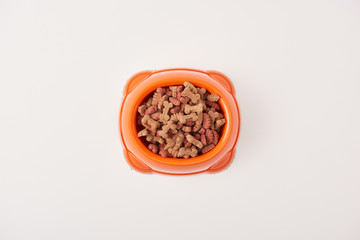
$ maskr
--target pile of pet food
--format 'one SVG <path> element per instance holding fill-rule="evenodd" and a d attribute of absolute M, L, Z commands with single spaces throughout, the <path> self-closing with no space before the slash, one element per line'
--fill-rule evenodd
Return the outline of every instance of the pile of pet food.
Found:
<path fill-rule="evenodd" d="M 218 102 L 220 97 L 215 94 L 211 94 L 204 88 L 199 88 L 188 82 L 184 82 L 184 85 L 157 88 L 150 98 L 139 106 L 138 111 L 137 123 L 143 129 L 138 132 L 138 137 L 144 138 L 149 150 L 163 157 L 182 158 L 194 157 L 208 152 L 216 146 L 220 137 L 222 127 L 226 121 L 223 114 L 221 112 L 221 108 Z"/>

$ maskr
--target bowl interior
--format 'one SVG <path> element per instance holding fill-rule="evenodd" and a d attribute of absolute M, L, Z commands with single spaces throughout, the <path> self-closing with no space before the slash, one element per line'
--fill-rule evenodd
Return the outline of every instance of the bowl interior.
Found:
<path fill-rule="evenodd" d="M 220 91 L 214 87 L 208 84 L 206 85 L 198 83 L 191 83 L 198 87 L 203 87 L 210 93 L 218 94 L 220 97 L 219 103 L 220 107 L 225 119 L 226 119 L 226 123 L 222 127 L 220 134 L 220 138 L 218 143 L 215 148 L 208 152 L 204 154 L 200 154 L 199 156 L 191 158 L 191 157 L 186 159 L 182 158 L 166 158 L 154 153 L 147 148 L 148 144 L 144 138 L 137 137 L 137 141 L 141 150 L 146 152 L 146 155 L 148 155 L 160 162 L 170 164 L 184 164 L 197 163 L 205 161 L 211 158 L 219 152 L 226 142 L 229 134 L 229 128 L 230 120 L 229 116 L 230 110 L 227 105 L 225 99 Z M 159 87 L 166 87 L 174 85 L 181 85 L 186 81 L 167 81 L 160 84 L 154 85 L 146 89 L 144 93 L 141 97 L 137 98 L 132 116 L 132 126 L 134 133 L 137 136 L 138 131 L 143 128 L 142 126 L 137 124 L 137 118 L 138 114 L 137 110 L 140 105 L 145 101 L 151 97 L 154 91 Z"/>

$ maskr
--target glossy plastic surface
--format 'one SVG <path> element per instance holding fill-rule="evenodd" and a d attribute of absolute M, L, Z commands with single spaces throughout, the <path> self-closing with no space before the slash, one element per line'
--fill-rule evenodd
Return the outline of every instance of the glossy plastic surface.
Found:
<path fill-rule="evenodd" d="M 220 73 L 215 71 L 202 71 L 190 69 L 168 69 L 156 71 L 146 71 L 140 72 L 133 76 L 127 83 L 124 89 L 124 96 L 121 106 L 119 123 L 120 125 L 120 133 L 126 159 L 133 169 L 146 173 L 154 172 L 177 175 L 191 174 L 203 172 L 217 172 L 227 167 L 231 162 L 234 157 L 235 151 L 235 146 L 239 135 L 240 127 L 240 115 L 238 106 L 236 101 L 234 88 L 231 82 L 227 77 Z M 159 87 L 163 87 L 183 84 L 186 80 L 199 87 L 204 87 L 211 93 L 219 94 L 220 98 L 219 102 L 227 122 L 223 127 L 221 138 L 215 148 L 207 153 L 194 158 L 183 159 L 181 158 L 164 158 L 150 151 L 137 136 L 136 122 L 137 110 L 143 99 Z"/>

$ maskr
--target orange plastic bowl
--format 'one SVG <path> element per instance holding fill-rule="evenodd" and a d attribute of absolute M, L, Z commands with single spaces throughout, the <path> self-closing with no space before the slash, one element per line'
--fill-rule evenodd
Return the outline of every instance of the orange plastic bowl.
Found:
<path fill-rule="evenodd" d="M 240 129 L 240 115 L 238 106 L 236 101 L 234 88 L 231 82 L 227 77 L 220 73 L 215 71 L 202 71 L 190 69 L 167 69 L 156 71 L 144 71 L 136 74 L 128 81 L 124 89 L 124 94 L 121 106 L 119 123 L 120 127 L 120 133 L 124 150 L 125 158 L 133 169 L 146 173 L 155 172 L 167 174 L 178 175 L 193 174 L 203 172 L 217 172 L 227 167 L 231 162 L 234 157 L 236 144 Z M 226 123 L 223 127 L 220 139 L 216 147 L 207 153 L 197 157 L 185 159 L 179 158 L 164 158 L 150 151 L 137 136 L 137 129 L 136 122 L 137 110 L 139 106 L 149 94 L 156 90 L 156 88 L 182 84 L 186 81 L 190 82 L 196 86 L 205 88 L 211 93 L 218 94 L 220 97 L 219 103 L 226 119 Z"/>

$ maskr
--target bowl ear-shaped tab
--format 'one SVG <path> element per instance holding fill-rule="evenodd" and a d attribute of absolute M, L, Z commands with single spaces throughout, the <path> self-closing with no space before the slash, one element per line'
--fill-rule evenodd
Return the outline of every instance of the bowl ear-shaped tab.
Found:
<path fill-rule="evenodd" d="M 228 167 L 231 163 L 235 155 L 235 148 L 234 148 L 226 154 L 225 155 L 222 159 L 210 167 L 207 171 L 209 173 L 216 173 L 223 170 Z"/>
<path fill-rule="evenodd" d="M 211 70 L 208 70 L 206 71 L 209 76 L 216 80 L 221 84 L 234 96 L 235 96 L 235 89 L 231 81 L 223 74 L 219 72 Z"/>
<path fill-rule="evenodd" d="M 123 153 L 125 153 L 125 157 L 130 166 L 134 169 L 140 172 L 145 173 L 151 173 L 153 172 L 151 168 L 149 167 L 144 163 L 133 155 L 130 151 L 126 150 L 124 151 L 127 151 Z"/>
<path fill-rule="evenodd" d="M 125 95 L 131 92 L 137 86 L 140 84 L 149 77 L 150 77 L 153 72 L 148 70 L 146 71 L 142 71 L 134 75 L 129 79 L 124 88 L 124 92 L 123 94 Z"/>

